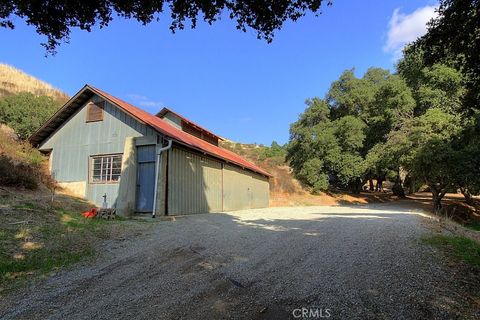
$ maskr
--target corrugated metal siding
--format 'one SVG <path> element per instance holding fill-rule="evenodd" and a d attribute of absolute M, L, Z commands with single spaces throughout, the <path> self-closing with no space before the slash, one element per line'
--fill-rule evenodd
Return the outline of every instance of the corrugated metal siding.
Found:
<path fill-rule="evenodd" d="M 223 188 L 224 192 L 223 201 L 224 211 L 240 210 L 243 209 L 268 207 L 269 203 L 269 183 L 267 178 L 252 172 L 245 170 L 233 165 L 225 164 L 223 172 L 224 185 Z"/>
<path fill-rule="evenodd" d="M 85 123 L 87 108 L 83 107 L 67 121 L 40 146 L 40 150 L 54 149 L 54 156 L 52 160 L 52 171 L 57 181 L 62 182 L 88 181 L 89 163 L 89 157 L 93 155 L 119 153 L 123 153 L 126 137 L 150 136 L 157 134 L 154 130 L 142 124 L 109 103 L 105 103 L 104 116 L 104 121 Z M 115 206 L 118 193 L 118 184 L 92 184 L 88 183 L 86 198 L 101 206 L 103 200 L 102 196 L 106 193 L 109 206 Z M 95 96 L 92 101 L 102 100 Z"/>
<path fill-rule="evenodd" d="M 270 187 L 268 178 L 265 177 L 252 172 L 250 172 L 252 179 L 251 196 L 252 194 L 251 203 L 251 208 L 264 208 L 269 206 L 269 191 Z"/>
<path fill-rule="evenodd" d="M 226 211 L 254 208 L 269 207 L 269 183 L 268 178 L 230 164 L 223 164 L 211 158 L 203 156 L 174 147 L 169 151 L 168 172 L 168 214 L 172 215 Z"/>
<path fill-rule="evenodd" d="M 251 177 L 248 171 L 245 171 L 238 167 L 229 164 L 225 164 L 223 174 L 224 184 L 223 191 L 224 189 L 223 199 L 224 207 L 224 211 L 228 211 L 245 209 L 250 208 L 251 198 L 250 191 Z"/>
<path fill-rule="evenodd" d="M 174 215 L 179 214 L 205 213 L 208 212 L 222 211 L 222 164 L 215 160 L 192 153 L 174 147 L 169 151 L 168 178 L 168 214 Z"/>

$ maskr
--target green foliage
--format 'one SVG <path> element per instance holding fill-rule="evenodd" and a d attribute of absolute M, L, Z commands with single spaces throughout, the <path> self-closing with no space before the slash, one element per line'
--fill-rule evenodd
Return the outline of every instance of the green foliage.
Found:
<path fill-rule="evenodd" d="M 389 180 L 393 181 L 397 178 L 399 166 L 398 155 L 399 154 L 397 150 L 391 150 L 396 145 L 392 145 L 385 143 L 378 143 L 371 148 L 366 156 L 364 165 L 370 172 L 374 176 L 381 177 L 383 176 Z M 400 147 L 397 144 L 396 147 Z"/>
<path fill-rule="evenodd" d="M 388 134 L 391 130 L 400 126 L 413 115 L 413 111 L 415 107 L 415 101 L 412 96 L 411 90 L 407 86 L 403 79 L 395 75 L 390 75 L 387 80 L 378 85 L 375 95 L 367 111 L 366 116 L 368 118 L 367 137 L 365 148 L 366 152 L 379 143 L 385 142 Z"/>
<path fill-rule="evenodd" d="M 464 78 L 460 72 L 444 64 L 436 64 L 430 67 L 422 66 L 421 61 L 415 60 L 419 57 L 414 54 L 408 54 L 399 64 L 399 72 L 405 78 L 408 83 L 412 84 L 413 97 L 416 99 L 415 115 L 422 115 L 430 108 L 439 108 L 451 113 L 462 112 L 462 99 L 465 95 Z"/>
<path fill-rule="evenodd" d="M 480 270 L 480 244 L 474 240 L 461 236 L 432 235 L 432 236 L 425 237 L 422 239 L 424 243 L 438 247 L 445 251 L 447 255 L 453 258 L 467 263 Z"/>
<path fill-rule="evenodd" d="M 454 184 L 453 169 L 457 164 L 455 160 L 455 156 L 456 152 L 453 147 L 453 143 L 460 133 L 462 129 L 461 121 L 459 117 L 448 113 L 438 108 L 433 108 L 428 110 L 424 115 L 418 117 L 407 123 L 398 130 L 391 133 L 386 145 L 385 151 L 398 159 L 398 164 L 402 166 L 408 170 L 409 174 L 416 177 L 428 185 L 432 190 L 440 193 Z"/>
<path fill-rule="evenodd" d="M 413 70 L 421 73 L 418 81 L 427 85 L 426 89 L 418 85 L 419 108 L 423 109 L 433 106 L 448 112 L 461 115 L 464 128 L 452 145 L 454 160 L 455 164 L 452 168 L 451 176 L 455 177 L 455 185 L 461 189 L 467 201 L 471 200 L 471 194 L 480 194 L 480 167 L 478 158 L 480 135 L 480 129 L 478 112 L 480 105 L 480 57 L 478 53 L 480 49 L 480 30 L 478 22 L 480 18 L 480 2 L 464 0 L 441 0 L 437 17 L 429 25 L 427 33 L 406 49 L 404 61 L 399 66 L 400 73 L 411 80 L 415 78 Z"/>
<path fill-rule="evenodd" d="M 480 193 L 480 137 L 476 137 L 471 141 L 466 141 L 465 146 L 460 148 L 456 153 L 453 160 L 456 164 L 452 170 L 452 175 L 455 179 L 455 183 L 466 197 L 467 201 L 471 201 L 470 196 L 473 195 L 479 195 Z"/>
<path fill-rule="evenodd" d="M 10 96 L 9 96 L 0 101 L 0 123 L 4 124 L 15 130 L 15 132 L 20 138 L 25 139 L 35 131 L 59 108 L 59 105 L 55 102 L 53 98 L 45 96 L 35 96 L 30 93 L 25 92 Z"/>
<path fill-rule="evenodd" d="M 272 41 L 274 31 L 280 29 L 285 21 L 290 20 L 295 21 L 308 13 L 319 13 L 323 0 L 292 0 L 261 1 L 228 0 L 222 1 L 187 0 L 180 1 L 172 0 L 128 1 L 120 0 L 98 1 L 83 5 L 66 0 L 48 1 L 40 1 L 32 5 L 29 1 L 19 0 L 3 1 L 0 12 L 0 27 L 14 28 L 16 22 L 21 19 L 36 29 L 37 33 L 47 38 L 47 43 L 43 44 L 49 51 L 54 52 L 56 47 L 63 41 L 68 41 L 72 27 L 90 31 L 96 26 L 104 27 L 108 26 L 115 16 L 127 19 L 133 19 L 145 25 L 161 18 L 170 19 L 170 28 L 172 32 L 183 29 L 187 26 L 194 28 L 199 20 L 212 24 L 223 16 L 234 20 L 237 29 L 246 32 L 247 26 L 257 32 L 257 37 Z M 167 11 L 169 15 L 162 15 Z"/>
<path fill-rule="evenodd" d="M 317 99 L 307 100 L 307 108 L 298 121 L 291 126 L 291 137 L 287 157 L 292 167 L 299 178 L 312 187 L 313 192 L 328 190 L 330 177 L 340 186 L 347 187 L 354 181 L 360 178 L 363 173 L 362 162 L 360 151 L 363 146 L 365 123 L 355 116 L 347 115 L 334 120 L 330 119 L 330 107 L 325 100 Z"/>
<path fill-rule="evenodd" d="M 285 160 L 286 154 L 286 150 L 285 146 L 283 146 L 279 145 L 276 141 L 273 141 L 270 147 L 262 147 L 260 152 L 258 156 L 259 161 L 263 161 L 269 158 L 279 162 L 279 163 L 283 163 Z"/>
<path fill-rule="evenodd" d="M 464 169 L 460 172 L 458 168 L 462 161 L 468 162 L 463 167 L 473 172 L 477 162 L 468 161 L 476 153 L 472 148 L 463 150 L 469 143 L 459 143 L 466 125 L 473 122 L 460 113 L 465 90 L 463 75 L 453 68 L 440 64 L 424 67 L 421 53 L 407 55 L 399 64 L 400 75 L 393 75 L 384 69 L 370 68 L 361 78 L 357 78 L 352 70 L 345 71 L 338 80 L 333 82 L 325 100 L 318 98 L 307 100 L 307 109 L 291 127 L 291 135 L 288 154 L 292 167 L 299 178 L 312 187 L 314 191 L 323 190 L 331 186 L 358 191 L 365 181 L 372 178 L 382 181 L 386 178 L 400 183 L 400 172 L 405 173 L 413 182 L 420 181 L 428 185 L 439 202 L 445 191 L 463 182 L 465 190 L 474 192 L 478 190 L 475 177 Z M 459 172 L 459 178 L 454 175 Z"/>
<path fill-rule="evenodd" d="M 428 171 L 423 171 L 421 166 L 416 169 L 418 175 L 421 171 L 423 176 L 422 181 L 436 181 L 435 187 L 448 186 L 461 189 L 467 201 L 471 202 L 471 195 L 480 193 L 480 181 L 478 155 L 479 148 L 480 128 L 475 110 L 480 100 L 474 97 L 473 90 L 472 73 L 466 70 L 472 67 L 467 63 L 467 57 L 472 52 L 461 52 L 471 44 L 459 43 L 454 48 L 451 41 L 456 42 L 461 38 L 466 39 L 479 32 L 472 29 L 472 17 L 479 13 L 477 3 L 477 12 L 473 12 L 468 1 L 441 1 L 439 17 L 431 24 L 428 33 L 405 50 L 404 56 L 398 66 L 399 73 L 411 87 L 416 101 L 415 115 L 420 117 L 425 114 L 431 109 L 436 109 L 438 113 L 425 120 L 433 124 L 435 115 L 439 123 L 434 125 L 444 129 L 442 137 L 439 132 L 433 133 L 429 131 L 423 133 L 423 137 L 432 134 L 432 139 L 437 140 L 417 151 L 417 162 L 411 162 L 418 165 L 423 162 L 423 167 Z M 438 110 L 456 117 L 449 127 L 444 121 L 450 121 L 446 115 L 442 121 L 439 117 Z M 466 28 L 470 34 L 461 34 L 451 26 L 455 25 L 460 29 Z M 424 129 L 427 122 L 416 124 Z M 440 188 L 439 198 L 443 196 L 444 188 Z M 458 21 L 464 21 L 467 25 L 459 26 Z M 428 162 L 428 156 L 433 158 Z"/>
<path fill-rule="evenodd" d="M 376 68 L 370 68 L 361 80 L 354 75 L 354 69 L 345 71 L 338 80 L 333 82 L 327 94 L 326 100 L 332 108 L 334 118 L 339 118 L 343 116 L 350 115 L 358 116 L 367 123 L 368 121 L 368 111 L 371 104 L 374 99 L 377 90 L 381 84 L 387 80 L 390 74 L 387 70 Z"/>
<path fill-rule="evenodd" d="M 317 192 L 327 190 L 329 185 L 328 176 L 324 171 L 324 165 L 323 161 L 317 158 L 313 158 L 306 161 L 301 168 L 298 174 L 299 178 L 300 177 L 309 184 L 312 188 L 313 192 Z"/>
<path fill-rule="evenodd" d="M 382 181 L 386 178 L 393 180 L 399 194 L 403 193 L 403 185 L 407 180 L 412 187 L 423 183 L 428 185 L 432 193 L 436 212 L 441 208 L 441 200 L 446 192 L 460 188 L 468 202 L 472 194 L 480 194 L 480 114 L 477 110 L 480 105 L 480 58 L 478 18 L 480 1 L 444 0 L 440 3 L 439 16 L 431 23 L 427 34 L 405 49 L 403 59 L 397 64 L 398 74 L 391 74 L 386 70 L 371 68 L 360 78 L 355 76 L 354 69 L 343 72 L 337 81 L 333 82 L 324 100 L 318 98 L 307 100 L 307 109 L 290 128 L 290 142 L 287 156 L 296 175 L 315 190 L 324 190 L 332 186 L 357 190 L 368 178 Z"/>
<path fill-rule="evenodd" d="M 480 232 L 480 221 L 473 221 L 464 226 L 467 227 L 469 229 L 473 230 L 478 231 Z"/>
<path fill-rule="evenodd" d="M 461 72 L 465 79 L 466 91 L 462 106 L 465 111 L 475 109 L 479 110 L 480 102 L 480 70 L 478 66 L 480 65 L 480 40 L 480 30 L 478 22 L 480 19 L 480 1 L 462 0 L 441 0 L 438 12 L 438 17 L 433 20 L 429 25 L 427 33 L 406 50 L 408 56 L 415 52 L 422 51 L 421 58 L 423 66 L 432 66 L 439 63 L 445 64 Z"/>
<path fill-rule="evenodd" d="M 370 150 L 377 145 L 385 142 L 390 131 L 404 122 L 405 118 L 411 117 L 415 104 L 410 91 L 403 79 L 396 75 L 392 75 L 386 70 L 371 67 L 361 78 L 357 78 L 352 70 L 345 71 L 337 81 L 333 82 L 325 100 L 315 98 L 307 101 L 307 109 L 291 127 L 291 133 L 288 157 L 297 176 L 314 189 L 325 190 L 331 185 L 340 188 L 347 188 L 353 191 L 358 191 L 367 177 L 378 176 L 384 177 L 391 169 L 382 161 L 375 160 L 380 154 L 368 156 Z M 321 162 L 313 161 L 320 158 Z"/>

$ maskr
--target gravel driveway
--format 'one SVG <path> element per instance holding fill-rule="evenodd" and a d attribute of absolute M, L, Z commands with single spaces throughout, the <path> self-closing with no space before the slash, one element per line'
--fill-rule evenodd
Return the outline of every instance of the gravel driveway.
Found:
<path fill-rule="evenodd" d="M 81 265 L 67 271 L 60 272 L 34 284 L 22 293 L 0 302 L 0 319 L 6 319 L 242 319 L 276 319 L 301 318 L 302 313 L 310 318 L 351 319 L 432 319 L 473 318 L 480 315 L 463 297 L 461 283 L 452 277 L 452 269 L 443 262 L 445 258 L 433 248 L 420 243 L 419 238 L 427 232 L 423 215 L 405 203 L 394 203 L 357 206 L 275 208 L 240 211 L 224 214 L 207 214 L 190 216 L 171 221 L 157 221 L 144 233 L 132 239 L 106 242 L 102 247 L 102 254 L 95 264 Z"/>

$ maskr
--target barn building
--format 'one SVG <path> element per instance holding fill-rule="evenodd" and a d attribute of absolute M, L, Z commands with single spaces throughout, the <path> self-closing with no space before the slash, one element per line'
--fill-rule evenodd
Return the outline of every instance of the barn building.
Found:
<path fill-rule="evenodd" d="M 219 146 L 219 142 L 222 138 L 167 108 L 153 115 L 92 86 L 86 85 L 61 108 L 38 130 L 28 140 L 49 157 L 49 167 L 54 178 L 64 188 L 101 206 L 106 202 L 107 207 L 116 208 L 120 215 L 129 215 L 135 213 L 152 213 L 156 215 L 174 215 L 216 212 L 265 207 L 269 206 L 269 173 L 234 153 Z"/>

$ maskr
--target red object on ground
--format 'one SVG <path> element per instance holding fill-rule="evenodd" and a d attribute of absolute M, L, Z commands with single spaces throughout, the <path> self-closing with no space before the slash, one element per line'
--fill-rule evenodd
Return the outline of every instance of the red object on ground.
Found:
<path fill-rule="evenodd" d="M 97 209 L 95 208 L 93 208 L 89 211 L 87 211 L 81 214 L 86 218 L 95 218 L 97 214 Z"/>

